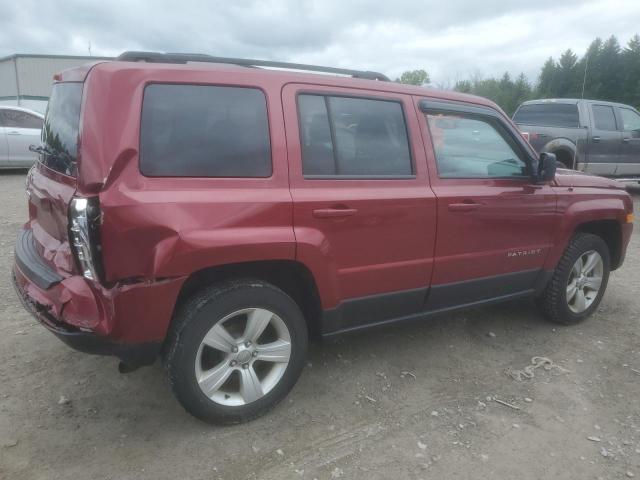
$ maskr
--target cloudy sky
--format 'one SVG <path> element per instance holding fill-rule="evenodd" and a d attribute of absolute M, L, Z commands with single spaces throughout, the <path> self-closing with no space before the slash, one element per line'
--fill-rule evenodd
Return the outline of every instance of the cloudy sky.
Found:
<path fill-rule="evenodd" d="M 208 53 L 216 55 L 268 59 L 377 70 L 395 77 L 405 70 L 423 68 L 429 72 L 434 83 L 443 86 L 473 75 L 487 76 L 498 75 L 507 70 L 515 74 L 523 72 L 534 81 L 544 60 L 570 47 L 580 55 L 596 36 L 605 37 L 615 34 L 624 45 L 634 33 L 640 33 L 640 0 L 400 0 L 378 1 L 350 0 L 283 0 L 241 1 L 160 0 L 144 2 L 114 0 L 18 1 L 5 0 L 0 18 L 0 56 L 16 53 L 87 54 L 89 42 L 93 55 L 116 55 L 126 50 L 143 50 Z"/>

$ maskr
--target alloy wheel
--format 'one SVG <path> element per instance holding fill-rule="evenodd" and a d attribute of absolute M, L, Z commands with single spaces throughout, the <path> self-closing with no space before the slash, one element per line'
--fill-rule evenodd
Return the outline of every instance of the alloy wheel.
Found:
<path fill-rule="evenodd" d="M 584 253 L 577 259 L 572 268 L 570 273 L 566 290 L 566 298 L 569 309 L 574 313 L 579 314 L 588 309 L 597 297 L 601 288 L 603 278 L 604 264 L 601 256 L 596 250 L 591 250 Z"/>
<path fill-rule="evenodd" d="M 211 400 L 224 406 L 239 406 L 251 403 L 263 397 L 276 386 L 285 373 L 291 357 L 291 336 L 285 322 L 275 313 L 263 308 L 248 308 L 231 313 L 220 320 L 204 335 L 198 350 L 195 361 L 196 380 L 202 392 Z"/>

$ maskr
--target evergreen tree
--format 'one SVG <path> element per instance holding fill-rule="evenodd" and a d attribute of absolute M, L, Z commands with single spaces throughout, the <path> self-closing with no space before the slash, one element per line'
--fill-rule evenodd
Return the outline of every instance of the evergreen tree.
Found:
<path fill-rule="evenodd" d="M 640 35 L 636 35 L 630 39 L 626 47 L 622 53 L 622 62 L 623 66 L 622 71 L 623 94 L 620 101 L 640 108 Z"/>
<path fill-rule="evenodd" d="M 555 96 L 556 90 L 556 77 L 557 67 L 553 58 L 549 57 L 543 66 L 539 78 L 537 92 L 540 97 L 545 98 L 551 98 Z"/>
<path fill-rule="evenodd" d="M 578 96 L 578 77 L 577 62 L 578 58 L 570 48 L 562 54 L 558 63 L 556 92 L 554 92 L 554 96 L 568 98 Z"/>
<path fill-rule="evenodd" d="M 454 87 L 454 90 L 463 93 L 469 93 L 467 94 L 473 93 L 473 86 L 471 81 L 469 80 L 461 80 L 463 81 L 458 81 Z"/>
<path fill-rule="evenodd" d="M 601 74 L 601 89 L 598 93 L 598 99 L 612 101 L 620 100 L 622 96 L 623 79 L 621 49 L 618 41 L 615 36 L 611 36 L 603 45 L 600 55 L 599 71 Z"/>
<path fill-rule="evenodd" d="M 640 35 L 634 35 L 623 50 L 616 37 L 612 36 L 603 42 L 600 38 L 596 38 L 589 46 L 584 55 L 580 59 L 570 48 L 563 52 L 557 63 L 552 56 L 547 59 L 541 69 L 536 87 L 532 87 L 523 73 L 514 81 L 507 71 L 499 78 L 476 78 L 456 82 L 454 89 L 458 91 L 478 95 L 491 99 L 503 108 L 508 114 L 512 114 L 521 102 L 534 98 L 581 98 L 584 90 L 584 99 L 590 99 L 614 101 L 631 105 L 640 108 Z"/>
<path fill-rule="evenodd" d="M 602 71 L 601 58 L 603 45 L 601 38 L 596 38 L 590 45 L 587 50 L 584 57 L 580 61 L 578 69 L 583 77 L 584 89 L 584 98 L 594 99 L 598 99 L 602 88 Z M 582 97 L 582 85 L 581 88 L 581 93 L 580 97 Z"/>
<path fill-rule="evenodd" d="M 532 98 L 532 88 L 525 75 L 522 72 L 518 77 L 514 85 L 514 89 L 513 112 L 510 113 L 515 112 L 515 109 L 523 102 L 528 100 Z"/>

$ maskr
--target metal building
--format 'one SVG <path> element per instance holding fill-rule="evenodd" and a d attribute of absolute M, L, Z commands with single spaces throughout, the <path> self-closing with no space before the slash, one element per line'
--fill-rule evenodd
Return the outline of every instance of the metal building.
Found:
<path fill-rule="evenodd" d="M 16 105 L 42 112 L 46 109 L 46 105 L 51 92 L 51 87 L 54 74 L 66 69 L 87 63 L 111 58 L 106 57 L 20 54 L 0 58 L 0 105 Z"/>

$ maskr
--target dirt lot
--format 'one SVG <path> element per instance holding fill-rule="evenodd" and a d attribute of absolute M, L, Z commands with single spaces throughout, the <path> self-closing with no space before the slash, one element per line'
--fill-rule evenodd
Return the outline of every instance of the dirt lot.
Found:
<path fill-rule="evenodd" d="M 117 360 L 75 353 L 38 325 L 20 306 L 9 282 L 15 232 L 26 217 L 23 173 L 0 174 L 0 479 L 165 479 L 258 479 L 483 478 L 556 479 L 640 477 L 640 234 L 633 237 L 625 266 L 612 275 L 607 294 L 597 314 L 582 326 L 562 328 L 546 323 L 528 301 L 462 312 L 422 323 L 378 330 L 312 346 L 308 365 L 291 395 L 270 414 L 249 424 L 224 428 L 208 426 L 188 416 L 170 394 L 159 364 L 123 376 L 117 372 Z M 545 356 L 566 370 L 538 368 L 533 379 L 516 381 L 505 372 L 526 367 L 534 356 Z M 640 196 L 636 195 L 636 211 L 640 210 Z"/>

